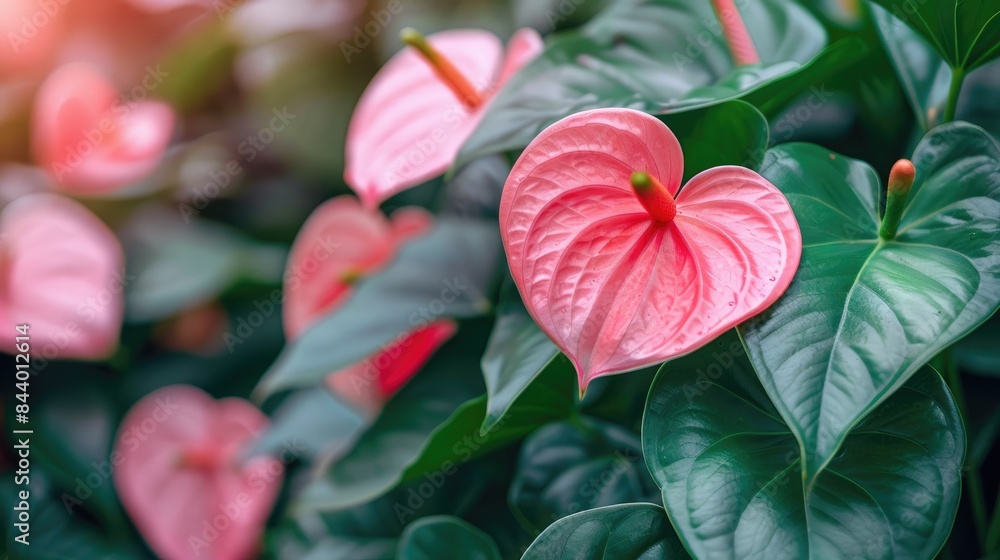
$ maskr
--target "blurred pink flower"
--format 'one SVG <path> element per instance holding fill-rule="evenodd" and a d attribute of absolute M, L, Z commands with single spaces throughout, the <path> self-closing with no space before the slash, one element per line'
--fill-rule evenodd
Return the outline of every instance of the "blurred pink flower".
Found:
<path fill-rule="evenodd" d="M 114 191 L 144 178 L 156 168 L 172 134 L 174 119 L 172 110 L 165 104 L 154 101 L 126 101 L 102 76 L 84 64 L 74 63 L 56 70 L 41 86 L 35 102 L 33 124 L 33 147 L 36 160 L 53 178 L 57 189 L 80 195 L 96 195 Z"/>
<path fill-rule="evenodd" d="M 365 91 L 351 119 L 347 139 L 345 179 L 368 207 L 375 207 L 392 195 L 443 174 L 454 161 L 462 145 L 479 123 L 491 98 L 513 74 L 540 53 L 543 47 L 541 37 L 533 29 L 522 29 L 511 38 L 505 55 L 498 37 L 489 32 L 477 30 L 455 30 L 434 34 L 424 39 L 418 36 L 409 41 L 420 48 L 404 48 L 382 68 Z"/>
<path fill-rule="evenodd" d="M 365 209 L 353 196 L 341 196 L 328 201 L 317 208 L 305 223 L 294 242 L 285 272 L 285 301 L 283 311 L 285 330 L 289 339 L 297 338 L 316 320 L 332 312 L 350 297 L 354 284 L 367 275 L 375 273 L 389 263 L 402 243 L 425 232 L 431 225 L 432 216 L 420 208 L 406 208 L 396 211 L 389 220 L 380 211 Z M 329 376 L 328 385 L 341 396 L 369 411 L 376 410 L 414 375 L 437 349 L 454 334 L 456 327 L 452 321 L 438 321 L 410 332 L 375 355 Z"/>
<path fill-rule="evenodd" d="M 254 556 L 260 545 L 264 526 L 281 488 L 283 469 L 282 461 L 269 457 L 258 457 L 242 463 L 241 456 L 253 439 L 267 427 L 268 419 L 248 401 L 235 398 L 216 400 L 195 387 L 176 385 L 160 389 L 146 396 L 133 406 L 121 423 L 112 454 L 114 484 L 127 512 L 153 551 L 164 560 L 206 559 L 211 560 L 243 560 Z"/>
<path fill-rule="evenodd" d="M 0 36 L 3 40 L 0 44 L 0 76 L 18 74 L 31 71 L 41 65 L 46 64 L 62 38 L 68 18 L 60 17 L 65 10 L 64 2 L 53 1 L 43 4 L 35 0 L 3 0 L 0 4 Z"/>
<path fill-rule="evenodd" d="M 126 282 L 123 252 L 117 239 L 103 223 L 79 203 L 57 195 L 45 193 L 25 196 L 5 207 L 0 217 L 0 321 L 12 333 L 15 325 L 28 324 L 34 354 L 45 359 L 99 359 L 107 357 L 116 349 L 123 316 L 123 293 Z M 13 336 L 3 346 L 4 352 L 13 352 Z"/>

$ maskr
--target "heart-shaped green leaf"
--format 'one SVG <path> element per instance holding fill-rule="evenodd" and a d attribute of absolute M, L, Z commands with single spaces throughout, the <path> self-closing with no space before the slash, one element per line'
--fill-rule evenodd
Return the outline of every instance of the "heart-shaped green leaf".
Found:
<path fill-rule="evenodd" d="M 574 369 L 562 354 L 517 396 L 504 417 L 485 432 L 481 430 L 487 410 L 487 399 L 485 395 L 468 400 L 468 379 L 480 380 L 475 366 L 448 358 L 448 353 L 466 343 L 459 339 L 440 351 L 418 376 L 393 399 L 379 418 L 361 438 L 351 452 L 325 470 L 302 495 L 296 506 L 299 512 L 340 510 L 360 504 L 382 495 L 398 485 L 417 480 L 426 480 L 439 487 L 465 463 L 524 437 L 542 425 L 565 418 L 575 411 L 575 395 Z"/>
<path fill-rule="evenodd" d="M 803 558 L 932 559 L 949 534 L 957 510 L 965 445 L 964 428 L 950 392 L 935 371 L 925 368 L 854 428 L 833 460 L 808 477 L 798 441 L 770 401 L 743 352 L 719 354 L 716 347 L 731 348 L 736 336 L 732 331 L 700 351 L 663 365 L 650 392 L 642 429 L 643 451 L 650 471 L 662 490 L 665 506 L 687 549 L 700 559 L 748 558 L 766 560 Z"/>
<path fill-rule="evenodd" d="M 764 0 L 740 3 L 741 12 L 763 63 L 735 68 L 717 20 L 709 1 L 665 0 L 630 0 L 616 3 L 583 27 L 550 38 L 544 52 L 516 75 L 491 103 L 480 125 L 463 149 L 458 162 L 466 162 L 479 155 L 522 149 L 549 125 L 569 115 L 593 108 L 626 107 L 653 113 L 667 113 L 715 104 L 723 101 L 746 96 L 768 114 L 800 94 L 801 90 L 864 55 L 865 47 L 860 41 L 848 40 L 824 50 L 828 39 L 822 25 L 802 7 L 788 0 Z"/>
<path fill-rule="evenodd" d="M 522 560 L 676 560 L 689 559 L 662 507 L 644 502 L 609 506 L 580 512 L 561 519 L 552 524 L 537 538 L 523 555 Z"/>
<path fill-rule="evenodd" d="M 320 320 L 300 338 L 289 345 L 261 381 L 254 393 L 263 398 L 279 390 L 317 383 L 330 373 L 366 358 L 400 336 L 432 321 L 446 317 L 470 317 L 483 314 L 491 308 L 488 296 L 494 283 L 501 253 L 498 228 L 495 222 L 452 218 L 439 220 L 430 233 L 404 246 L 394 261 L 378 274 L 360 282 L 351 298 L 333 313 Z"/>
<path fill-rule="evenodd" d="M 500 560 L 501 556 L 497 546 L 489 535 L 459 518 L 450 516 L 434 516 L 420 519 L 409 525 L 401 537 L 397 554 L 397 560 Z"/>
<path fill-rule="evenodd" d="M 528 313 L 512 280 L 508 277 L 505 281 L 498 306 L 496 322 L 481 364 L 487 388 L 488 403 L 486 416 L 482 426 L 484 432 L 492 429 L 505 414 L 515 400 L 548 365 L 560 358 L 560 351 L 538 327 Z"/>
<path fill-rule="evenodd" d="M 603 506 L 637 502 L 659 502 L 659 491 L 649 475 L 642 459 L 639 437 L 617 425 L 590 418 L 581 418 L 579 423 L 562 422 L 545 425 L 529 436 L 522 445 L 516 473 L 510 488 L 508 501 L 511 507 L 525 523 L 540 531 L 556 520 L 581 511 Z"/>
<path fill-rule="evenodd" d="M 933 0 L 872 0 L 891 12 L 920 34 L 948 63 L 952 69 L 970 71 L 1000 55 L 1000 0 Z"/>
<path fill-rule="evenodd" d="M 984 130 L 966 123 L 954 123 L 936 128 L 919 144 L 914 154 L 916 177 L 894 241 L 880 240 L 878 206 L 881 185 L 873 169 L 866 164 L 809 144 L 783 144 L 768 152 L 760 172 L 786 195 L 799 222 L 804 240 L 800 269 L 788 290 L 766 313 L 740 326 L 751 358 L 763 385 L 805 450 L 808 480 L 833 458 L 853 425 L 902 385 L 919 367 L 987 319 L 1000 303 L 1000 147 Z"/>

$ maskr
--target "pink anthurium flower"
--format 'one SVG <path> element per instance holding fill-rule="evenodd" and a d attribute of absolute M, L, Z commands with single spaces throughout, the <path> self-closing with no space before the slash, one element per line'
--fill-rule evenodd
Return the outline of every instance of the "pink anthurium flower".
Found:
<path fill-rule="evenodd" d="M 500 210 L 501 231 L 512 275 L 533 318 L 576 365 L 582 392 L 595 377 L 638 369 L 689 353 L 773 303 L 791 282 L 801 256 L 801 232 L 784 195 L 753 170 L 732 166 L 717 167 L 698 174 L 677 194 L 683 176 L 683 155 L 677 139 L 659 119 L 628 109 L 601 109 L 575 114 L 547 128 L 530 144 L 515 165 L 504 188 Z"/>
<path fill-rule="evenodd" d="M 396 211 L 389 220 L 380 211 L 365 209 L 355 197 L 341 196 L 328 201 L 316 209 L 306 222 L 293 244 L 285 275 L 285 300 L 283 316 L 286 335 L 293 340 L 318 318 L 330 313 L 350 297 L 355 283 L 366 275 L 373 274 L 389 263 L 402 243 L 425 232 L 431 225 L 431 215 L 419 208 L 407 208 Z M 365 360 L 330 375 L 326 383 L 336 393 L 367 411 L 374 412 L 413 376 L 439 347 L 455 333 L 456 326 L 451 320 L 433 322 L 408 333 Z"/>
<path fill-rule="evenodd" d="M 33 354 L 43 359 L 99 359 L 108 357 L 116 349 L 123 316 L 123 294 L 126 281 L 123 251 L 117 239 L 103 223 L 79 203 L 55 194 L 43 193 L 22 197 L 5 207 L 0 217 L 0 315 L 4 328 L 14 333 L 14 325 L 28 324 Z M 2 346 L 5 352 L 14 352 L 14 336 Z"/>
<path fill-rule="evenodd" d="M 243 462 L 241 456 L 255 437 L 267 427 L 268 419 L 249 402 L 236 398 L 216 400 L 195 387 L 177 385 L 160 389 L 146 396 L 133 406 L 121 423 L 111 457 L 115 487 L 128 514 L 153 551 L 164 560 L 210 559 L 215 560 L 243 560 L 253 557 L 259 547 L 265 523 L 281 488 L 283 465 L 278 459 L 262 456 Z"/>
<path fill-rule="evenodd" d="M 411 30 L 404 31 L 403 40 L 413 48 L 404 49 L 390 60 L 375 77 L 363 95 L 352 117 L 347 138 L 345 179 L 368 207 L 374 207 L 392 195 L 443 174 L 454 161 L 462 145 L 479 123 L 492 96 L 514 73 L 534 58 L 543 49 L 541 38 L 534 30 L 525 28 L 512 36 L 504 56 L 500 41 L 492 33 L 478 30 L 456 30 L 434 34 L 426 38 Z"/>
<path fill-rule="evenodd" d="M 53 178 L 57 189 L 80 195 L 96 195 L 114 191 L 144 178 L 156 168 L 172 134 L 174 119 L 172 110 L 165 104 L 153 101 L 126 101 L 102 76 L 86 65 L 76 62 L 62 67 L 47 78 L 38 92 L 34 109 L 33 132 L 33 147 L 36 160 Z"/>

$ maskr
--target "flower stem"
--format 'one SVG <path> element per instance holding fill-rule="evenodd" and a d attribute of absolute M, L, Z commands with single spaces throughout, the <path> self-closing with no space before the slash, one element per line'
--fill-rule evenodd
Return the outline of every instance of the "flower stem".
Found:
<path fill-rule="evenodd" d="M 732 58 L 736 66 L 742 66 L 760 63 L 760 58 L 752 38 L 738 9 L 733 0 L 712 0 L 712 6 L 719 21 Z"/>
<path fill-rule="evenodd" d="M 631 177 L 630 181 L 637 198 L 653 219 L 662 222 L 670 222 L 676 216 L 676 202 L 668 190 L 654 177 L 645 172 L 635 172 Z"/>
<path fill-rule="evenodd" d="M 887 241 L 891 241 L 895 238 L 906 200 L 915 179 L 915 168 L 912 162 L 906 159 L 901 159 L 894 164 L 890 173 L 888 184 L 886 208 L 879 232 L 880 238 Z"/>
<path fill-rule="evenodd" d="M 449 87 L 462 103 L 471 109 L 475 109 L 482 105 L 483 99 L 477 89 L 450 60 L 433 47 L 425 37 L 413 28 L 405 28 L 400 32 L 400 37 L 403 42 L 417 50 L 434 70 L 443 83 Z"/>
<path fill-rule="evenodd" d="M 942 124 L 952 122 L 955 118 L 957 106 L 960 94 L 965 77 L 965 70 L 961 69 L 953 69 L 952 74 L 947 101 L 943 118 Z"/>

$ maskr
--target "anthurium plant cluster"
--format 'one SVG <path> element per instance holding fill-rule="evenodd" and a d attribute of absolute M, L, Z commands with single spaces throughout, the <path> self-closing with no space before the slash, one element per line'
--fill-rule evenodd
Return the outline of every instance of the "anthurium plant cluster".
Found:
<path fill-rule="evenodd" d="M 221 65 L 237 68 L 247 89 L 269 73 L 249 70 L 293 54 L 261 49 L 232 62 L 234 28 L 259 34 L 279 11 L 235 6 L 234 27 L 212 34 L 218 55 L 177 54 L 206 68 L 163 95 L 122 104 L 116 84 L 96 65 L 74 60 L 39 78 L 29 119 L 32 174 L 47 187 L 14 196 L 0 216 L 3 351 L 30 364 L 39 396 L 27 406 L 28 381 L 4 402 L 7 427 L 33 427 L 30 477 L 3 482 L 8 553 L 15 558 L 315 559 L 865 559 L 1000 558 L 1000 187 L 1000 0 L 752 0 L 567 0 L 515 4 L 515 17 L 489 31 L 451 18 L 424 34 L 401 2 L 330 15 L 345 42 L 321 52 L 353 61 L 378 36 L 385 50 L 350 99 L 337 140 L 286 142 L 287 160 L 268 154 L 274 138 L 327 122 L 315 103 L 263 111 L 265 127 L 210 175 L 217 195 L 151 195 L 195 172 L 216 135 L 176 142 L 178 122 L 199 131 L 232 93 L 223 84 L 201 99 L 194 94 Z M 199 2 L 136 2 L 142 9 L 175 17 L 208 9 Z M 24 443 L 12 434 L 4 468 L 21 473 Z M 333 172 L 302 154 L 337 152 Z M 310 87 L 307 80 L 278 77 L 279 91 Z M 311 174 L 322 178 L 315 192 L 297 182 Z M 314 10 L 296 24 L 316 30 Z M 486 20 L 512 10 L 491 4 Z"/>

